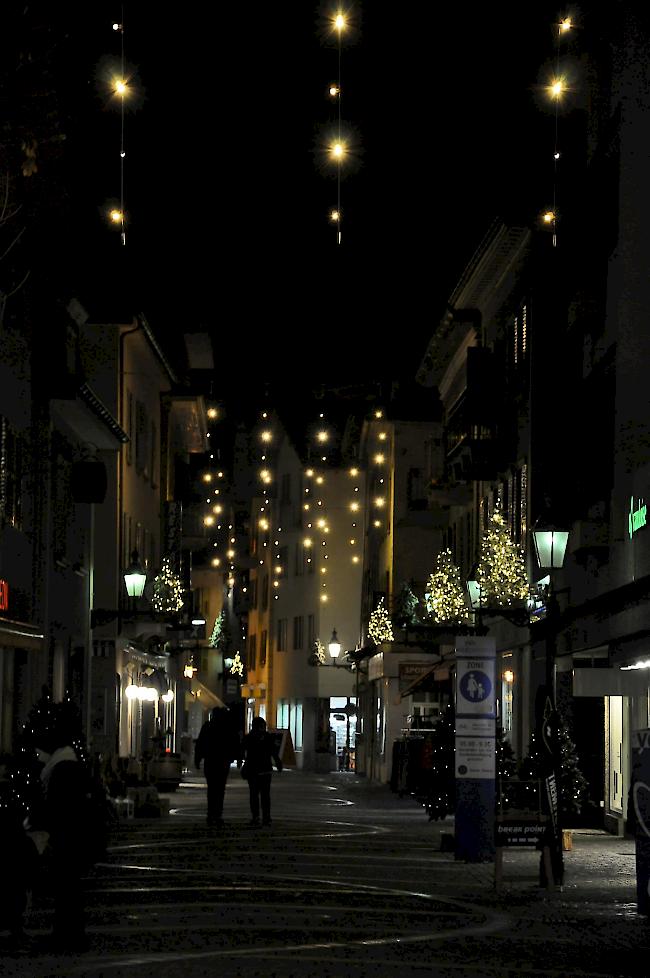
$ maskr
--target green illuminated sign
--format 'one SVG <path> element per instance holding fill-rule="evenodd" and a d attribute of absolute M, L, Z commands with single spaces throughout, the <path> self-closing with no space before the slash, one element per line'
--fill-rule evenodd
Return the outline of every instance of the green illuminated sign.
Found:
<path fill-rule="evenodd" d="M 630 498 L 630 511 L 628 515 L 628 530 L 630 539 L 632 539 L 634 533 L 646 526 L 647 518 L 647 505 L 639 498 L 637 510 L 634 507 L 634 497 Z"/>

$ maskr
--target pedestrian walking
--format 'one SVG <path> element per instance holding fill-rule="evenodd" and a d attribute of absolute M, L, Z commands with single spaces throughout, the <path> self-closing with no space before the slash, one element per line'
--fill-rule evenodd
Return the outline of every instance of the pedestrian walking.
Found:
<path fill-rule="evenodd" d="M 209 720 L 203 724 L 196 742 L 194 759 L 196 768 L 200 770 L 201 760 L 204 764 L 204 772 L 207 783 L 207 825 L 219 827 L 224 827 L 223 815 L 224 799 L 227 780 L 232 762 L 236 760 L 239 768 L 241 764 L 241 741 L 232 712 L 226 707 L 214 707 L 211 712 Z"/>
<path fill-rule="evenodd" d="M 260 804 L 262 815 L 262 825 L 271 825 L 271 807 L 270 794 L 272 775 L 272 762 L 274 761 L 278 772 L 282 771 L 282 765 L 275 739 L 267 730 L 266 721 L 258 716 L 252 720 L 250 732 L 244 737 L 243 746 L 245 759 L 242 772 L 248 781 L 251 816 L 251 825 L 259 826 Z"/>

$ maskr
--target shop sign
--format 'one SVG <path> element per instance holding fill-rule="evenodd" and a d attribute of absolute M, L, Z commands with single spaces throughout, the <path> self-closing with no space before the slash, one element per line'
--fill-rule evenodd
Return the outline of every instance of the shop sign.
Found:
<path fill-rule="evenodd" d="M 539 818 L 531 819 L 508 819 L 497 817 L 495 829 L 495 843 L 497 847 L 535 847 L 547 838 L 548 831 L 548 823 Z"/>
<path fill-rule="evenodd" d="M 628 516 L 628 530 L 630 541 L 633 537 L 634 533 L 647 525 L 647 506 L 643 500 L 639 498 L 637 508 L 634 507 L 634 497 L 630 497 L 630 510 Z"/>
<path fill-rule="evenodd" d="M 0 579 L 0 612 L 5 612 L 9 610 L 9 585 L 7 581 L 3 579 Z"/>
<path fill-rule="evenodd" d="M 401 693 L 408 689 L 415 681 L 419 679 L 432 669 L 430 662 L 422 662 L 420 663 L 399 663 L 399 691 Z"/>

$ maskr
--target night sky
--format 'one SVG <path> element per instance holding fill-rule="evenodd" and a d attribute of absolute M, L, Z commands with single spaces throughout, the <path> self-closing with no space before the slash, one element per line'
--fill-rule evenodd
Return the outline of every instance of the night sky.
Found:
<path fill-rule="evenodd" d="M 284 9 L 262 4 L 198 5 L 166 11 L 150 1 L 124 4 L 125 52 L 137 95 L 127 104 L 125 165 L 128 242 L 121 250 L 117 232 L 102 223 L 101 207 L 119 188 L 119 115 L 102 92 L 106 65 L 119 56 L 119 36 L 110 29 L 120 10 L 103 3 L 84 45 L 92 72 L 87 103 L 93 145 L 84 163 L 84 190 L 89 222 L 106 256 L 116 288 L 126 288 L 172 351 L 181 332 L 205 328 L 213 334 L 219 372 L 235 384 L 288 377 L 295 368 L 311 382 L 347 383 L 373 376 L 413 376 L 445 301 L 495 216 L 532 224 L 550 196 L 554 116 L 540 95 L 540 84 L 551 74 L 556 50 L 554 23 L 567 12 L 549 3 L 473 5 L 359 3 L 349 8 L 353 29 L 344 36 L 342 74 L 344 130 L 350 131 L 356 152 L 342 183 L 343 243 L 338 247 L 327 214 L 336 201 L 336 182 L 320 148 L 336 116 L 326 90 L 337 74 L 337 44 L 326 30 L 328 6 L 303 0 Z"/>

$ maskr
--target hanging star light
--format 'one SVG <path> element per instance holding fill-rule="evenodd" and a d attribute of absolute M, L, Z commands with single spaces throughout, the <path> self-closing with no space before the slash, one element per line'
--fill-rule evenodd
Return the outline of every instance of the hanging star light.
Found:
<path fill-rule="evenodd" d="M 436 570 L 430 574 L 425 593 L 425 603 L 428 618 L 435 624 L 446 624 L 459 625 L 468 621 L 468 609 L 458 567 L 454 564 L 452 552 L 448 548 L 439 552 L 436 557 Z"/>
<path fill-rule="evenodd" d="M 243 676 L 244 669 L 244 665 L 239 652 L 238 650 L 235 654 L 230 670 L 231 675 L 236 675 Z"/>
<path fill-rule="evenodd" d="M 384 605 L 384 597 L 380 598 L 377 606 L 370 616 L 368 627 L 368 635 L 375 644 L 379 645 L 383 642 L 392 642 L 394 639 L 391 621 L 387 610 Z"/>
<path fill-rule="evenodd" d="M 161 571 L 154 579 L 153 583 L 152 604 L 156 612 L 166 614 L 178 612 L 183 605 L 183 587 L 179 577 L 172 570 L 170 556 L 163 557 Z"/>

